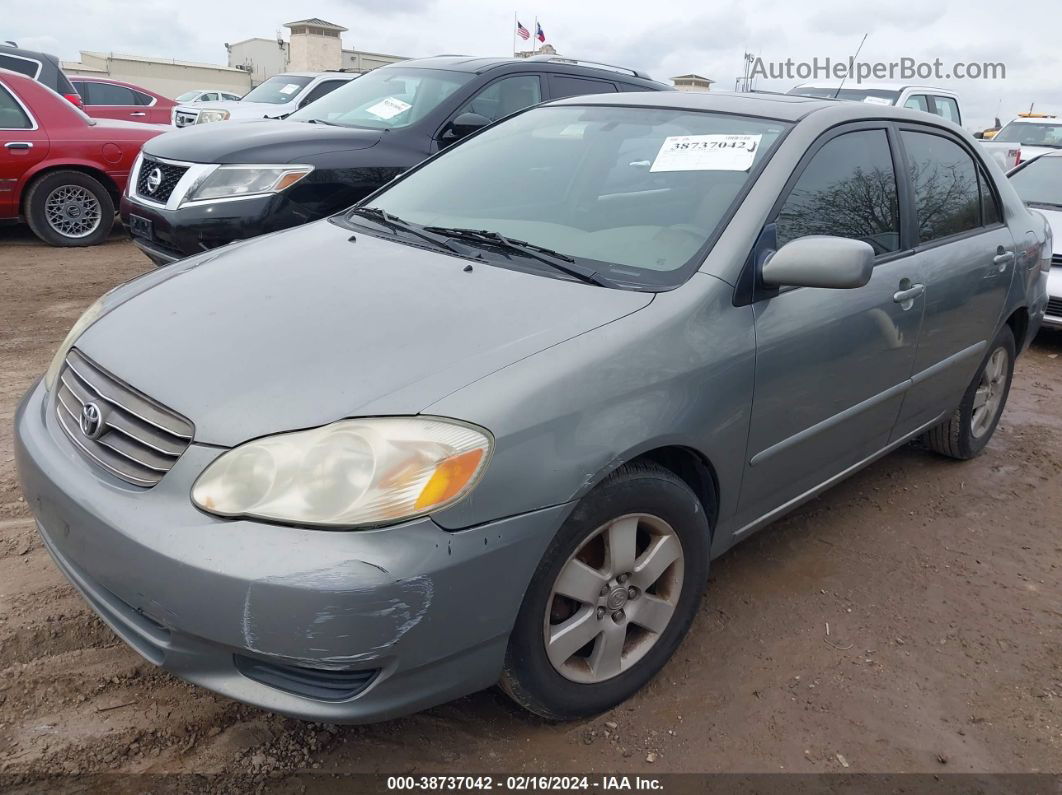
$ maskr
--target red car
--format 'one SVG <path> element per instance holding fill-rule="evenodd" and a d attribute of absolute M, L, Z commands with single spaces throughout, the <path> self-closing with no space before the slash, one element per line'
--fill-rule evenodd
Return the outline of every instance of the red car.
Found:
<path fill-rule="evenodd" d="M 92 118 L 103 118 L 160 124 L 170 124 L 172 108 L 176 105 L 175 101 L 139 86 L 112 79 L 75 75 L 70 77 L 70 81 L 81 97 L 84 111 Z"/>
<path fill-rule="evenodd" d="M 131 167 L 144 142 L 170 128 L 124 121 L 91 119 L 63 97 L 33 79 L 11 71 L 0 69 L 0 219 L 25 219 L 35 234 L 46 243 L 59 246 L 85 246 L 102 242 L 111 231 L 119 198 L 126 186 Z"/>

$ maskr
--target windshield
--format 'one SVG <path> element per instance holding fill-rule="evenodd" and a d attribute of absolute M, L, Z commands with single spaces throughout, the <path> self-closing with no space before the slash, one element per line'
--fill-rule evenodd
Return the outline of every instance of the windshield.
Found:
<path fill-rule="evenodd" d="M 838 87 L 825 87 L 797 86 L 786 93 L 793 95 L 822 98 L 835 98 L 843 100 L 865 102 L 869 104 L 877 104 L 894 105 L 899 98 L 900 92 L 895 90 L 864 88 L 842 88 L 838 91 Z"/>
<path fill-rule="evenodd" d="M 1010 181 L 1020 197 L 1025 203 L 1062 206 L 1062 157 L 1051 155 L 1044 155 L 1030 161 L 1023 167 L 1010 175 Z"/>
<path fill-rule="evenodd" d="M 299 91 L 311 81 L 312 77 L 285 75 L 278 75 L 271 78 L 254 89 L 244 97 L 245 101 L 272 104 L 283 104 L 291 101 Z"/>
<path fill-rule="evenodd" d="M 434 228 L 485 230 L 564 254 L 614 282 L 633 286 L 666 288 L 680 285 L 699 264 L 711 239 L 746 184 L 754 167 L 765 158 L 788 125 L 777 121 L 703 112 L 600 106 L 566 106 L 537 108 L 499 124 L 461 144 L 375 197 L 371 205 L 405 221 Z M 539 271 L 531 261 L 511 259 L 495 263 Z"/>
<path fill-rule="evenodd" d="M 373 71 L 339 88 L 317 101 L 291 115 L 289 119 L 299 121 L 318 121 L 336 125 L 384 129 L 394 129 L 408 126 L 424 117 L 475 75 L 468 73 L 429 69 L 385 67 Z"/>
<path fill-rule="evenodd" d="M 1022 122 L 1017 121 L 1009 123 L 1003 127 L 993 140 L 999 142 L 1016 143 L 1029 146 L 1062 147 L 1062 122 L 1055 124 Z"/>
<path fill-rule="evenodd" d="M 179 95 L 175 99 L 175 101 L 180 102 L 186 102 L 191 101 L 198 97 L 200 93 L 199 91 L 190 91 Z"/>

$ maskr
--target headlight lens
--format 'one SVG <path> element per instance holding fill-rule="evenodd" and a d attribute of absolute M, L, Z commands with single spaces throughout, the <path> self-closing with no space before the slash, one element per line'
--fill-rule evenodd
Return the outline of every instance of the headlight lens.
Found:
<path fill-rule="evenodd" d="M 191 201 L 280 192 L 290 187 L 313 171 L 313 167 L 308 165 L 278 166 L 224 165 L 217 168 L 193 187 L 184 201 Z"/>
<path fill-rule="evenodd" d="M 202 473 L 192 488 L 192 501 L 203 510 L 223 516 L 246 516 L 286 523 L 347 528 L 384 525 L 423 515 L 458 501 L 472 490 L 488 463 L 493 443 L 487 431 L 445 419 L 419 418 L 376 418 L 343 420 L 317 429 L 281 434 L 249 442 L 221 455 Z"/>
<path fill-rule="evenodd" d="M 217 122 L 226 120 L 231 116 L 228 110 L 215 109 L 213 110 L 201 110 L 197 115 L 196 124 Z"/>
<path fill-rule="evenodd" d="M 96 300 L 78 319 L 71 328 L 55 353 L 51 362 L 45 374 L 44 381 L 46 389 L 50 392 L 52 391 L 64 362 L 69 351 L 77 340 L 86 329 L 102 315 L 104 307 L 104 301 L 109 293 Z"/>

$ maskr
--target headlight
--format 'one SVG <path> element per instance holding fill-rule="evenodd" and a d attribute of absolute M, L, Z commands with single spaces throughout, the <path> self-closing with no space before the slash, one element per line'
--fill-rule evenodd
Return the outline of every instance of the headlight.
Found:
<path fill-rule="evenodd" d="M 68 353 L 82 333 L 94 322 L 100 317 L 103 312 L 105 300 L 109 292 L 95 301 L 78 319 L 71 328 L 54 355 L 52 360 L 45 374 L 44 381 L 46 389 L 51 392 Z"/>
<path fill-rule="evenodd" d="M 219 109 L 209 110 L 200 110 L 196 120 L 196 124 L 200 124 L 216 122 L 227 120 L 230 116 L 229 111 Z"/>
<path fill-rule="evenodd" d="M 447 420 L 415 417 L 411 418 L 376 418 L 344 420 L 316 429 L 281 434 L 249 442 L 219 456 L 198 478 L 192 489 L 192 501 L 205 511 L 228 517 L 244 516 L 294 524 L 352 528 L 393 523 L 428 513 L 456 502 L 472 490 L 488 462 L 494 441 L 485 430 Z"/>
<path fill-rule="evenodd" d="M 218 167 L 194 186 L 184 200 L 192 201 L 281 192 L 297 182 L 313 171 L 313 166 L 306 165 L 284 166 L 224 165 Z"/>

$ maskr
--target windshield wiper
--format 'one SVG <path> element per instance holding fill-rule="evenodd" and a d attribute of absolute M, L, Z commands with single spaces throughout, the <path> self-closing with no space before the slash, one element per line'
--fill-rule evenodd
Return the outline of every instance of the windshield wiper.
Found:
<path fill-rule="evenodd" d="M 395 231 L 403 232 L 430 243 L 437 248 L 443 248 L 461 256 L 469 256 L 470 252 L 463 247 L 455 245 L 444 237 L 417 228 L 412 224 L 379 208 L 373 207 L 355 207 L 349 211 L 348 216 L 355 215 L 367 218 L 375 222 L 386 226 Z"/>
<path fill-rule="evenodd" d="M 506 237 L 499 233 L 489 230 L 481 230 L 427 226 L 424 230 L 437 234 L 469 241 L 484 243 L 500 248 L 517 252 L 548 265 L 581 281 L 607 287 L 613 286 L 611 282 L 598 274 L 595 270 L 578 264 L 574 258 L 545 247 L 525 241 Z"/>

